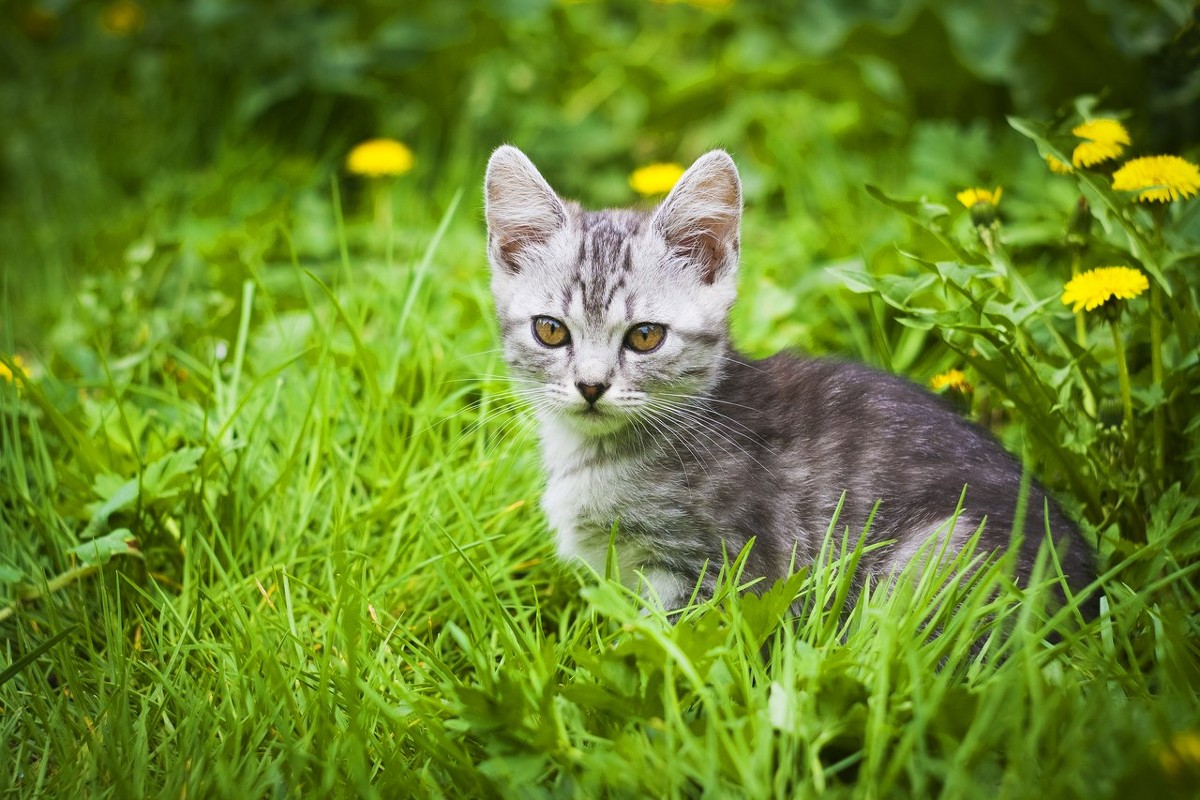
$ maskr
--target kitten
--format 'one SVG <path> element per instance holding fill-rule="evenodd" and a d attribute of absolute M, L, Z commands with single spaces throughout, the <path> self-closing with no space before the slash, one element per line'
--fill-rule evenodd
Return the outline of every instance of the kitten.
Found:
<path fill-rule="evenodd" d="M 623 577 L 638 574 L 667 609 L 685 604 L 703 575 L 701 594 L 711 593 L 724 551 L 733 557 L 755 536 L 744 574 L 773 581 L 816 559 L 841 496 L 846 495 L 837 526 L 858 535 L 879 500 L 868 542 L 895 541 L 864 556 L 859 571 L 882 575 L 904 566 L 931 537 L 948 537 L 951 552 L 969 538 L 986 517 L 981 550 L 1008 548 L 1021 481 L 1021 466 L 987 434 L 952 411 L 942 400 L 905 380 L 858 365 L 780 355 L 756 362 L 736 352 L 729 341 L 728 314 L 736 296 L 741 202 L 740 178 L 729 154 L 715 150 L 698 159 L 653 212 L 630 210 L 587 211 L 557 196 L 525 154 L 502 145 L 489 160 L 485 190 L 491 284 L 509 369 L 534 400 L 548 482 L 543 501 L 562 558 L 581 558 L 603 575 L 613 523 L 618 525 L 615 547 Z M 1029 493 L 1017 577 L 1028 576 L 1045 532 L 1044 503 L 1066 573 L 1077 587 L 1093 574 L 1088 550 L 1058 506 L 1035 484 Z M 950 526 L 965 483 L 968 487 L 962 515 Z"/>

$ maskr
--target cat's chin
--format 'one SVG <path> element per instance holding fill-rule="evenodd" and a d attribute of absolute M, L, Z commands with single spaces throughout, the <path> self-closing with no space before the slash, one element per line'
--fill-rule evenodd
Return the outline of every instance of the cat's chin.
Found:
<path fill-rule="evenodd" d="M 626 415 L 609 410 L 593 408 L 573 410 L 565 414 L 561 419 L 568 426 L 580 434 L 590 437 L 601 437 L 615 433 L 627 427 L 630 420 Z"/>

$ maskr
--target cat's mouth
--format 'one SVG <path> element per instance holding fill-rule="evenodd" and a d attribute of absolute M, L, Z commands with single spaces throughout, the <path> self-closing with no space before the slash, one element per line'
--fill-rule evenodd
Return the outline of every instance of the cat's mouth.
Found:
<path fill-rule="evenodd" d="M 595 404 L 583 407 L 577 407 L 571 410 L 568 416 L 575 427 L 582 433 L 589 435 L 605 435 L 625 427 L 628 421 L 624 415 L 610 407 L 602 407 Z"/>
<path fill-rule="evenodd" d="M 599 423 L 611 420 L 615 417 L 611 412 L 593 405 L 589 405 L 582 408 L 578 408 L 571 413 L 575 418 L 586 424 L 593 423 Z"/>

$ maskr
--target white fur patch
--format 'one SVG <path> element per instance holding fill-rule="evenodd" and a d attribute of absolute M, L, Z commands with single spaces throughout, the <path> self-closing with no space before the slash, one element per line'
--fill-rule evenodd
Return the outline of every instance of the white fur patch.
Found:
<path fill-rule="evenodd" d="M 690 585 L 676 574 L 660 569 L 652 569 L 643 572 L 642 595 L 649 601 L 653 602 L 664 610 L 672 610 L 682 607 L 689 597 L 694 586 Z"/>
<path fill-rule="evenodd" d="M 930 525 L 911 531 L 901 538 L 887 553 L 887 563 L 889 571 L 898 572 L 915 559 L 920 559 L 924 564 L 935 558 L 941 563 L 948 561 L 954 558 L 976 530 L 977 524 L 963 516 L 946 518 Z"/>

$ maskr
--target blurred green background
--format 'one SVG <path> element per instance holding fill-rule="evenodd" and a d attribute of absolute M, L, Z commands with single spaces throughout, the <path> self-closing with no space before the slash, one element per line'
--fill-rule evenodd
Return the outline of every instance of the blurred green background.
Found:
<path fill-rule="evenodd" d="M 411 198 L 400 221 L 412 225 L 438 217 L 455 191 L 466 188 L 470 202 L 458 221 L 478 225 L 477 186 L 489 150 L 506 141 L 526 149 L 560 191 L 593 205 L 630 203 L 629 170 L 653 160 L 687 161 L 715 145 L 730 149 L 744 172 L 748 203 L 765 226 L 786 219 L 790 251 L 777 254 L 793 270 L 848 258 L 887 258 L 905 224 L 862 192 L 865 181 L 908 196 L 925 193 L 948 199 L 963 185 L 1004 180 L 1035 155 L 1004 123 L 1006 113 L 1050 118 L 1080 93 L 1101 93 L 1104 107 L 1127 111 L 1135 142 L 1154 151 L 1186 152 L 1200 137 L 1197 6 L 1189 0 L 943 0 L 583 2 L 545 0 L 361 2 L 194 0 L 186 2 L 5 2 L 0 36 L 0 232 L 6 299 L 16 346 L 32 347 L 83 276 L 102 275 L 151 254 L 191 263 L 198 280 L 229 289 L 241 283 L 247 261 L 321 260 L 332 254 L 330 175 L 339 178 L 349 213 L 364 209 L 360 183 L 346 178 L 341 160 L 357 141 L 380 135 L 402 139 L 416 152 L 416 167 L 397 191 Z"/>

